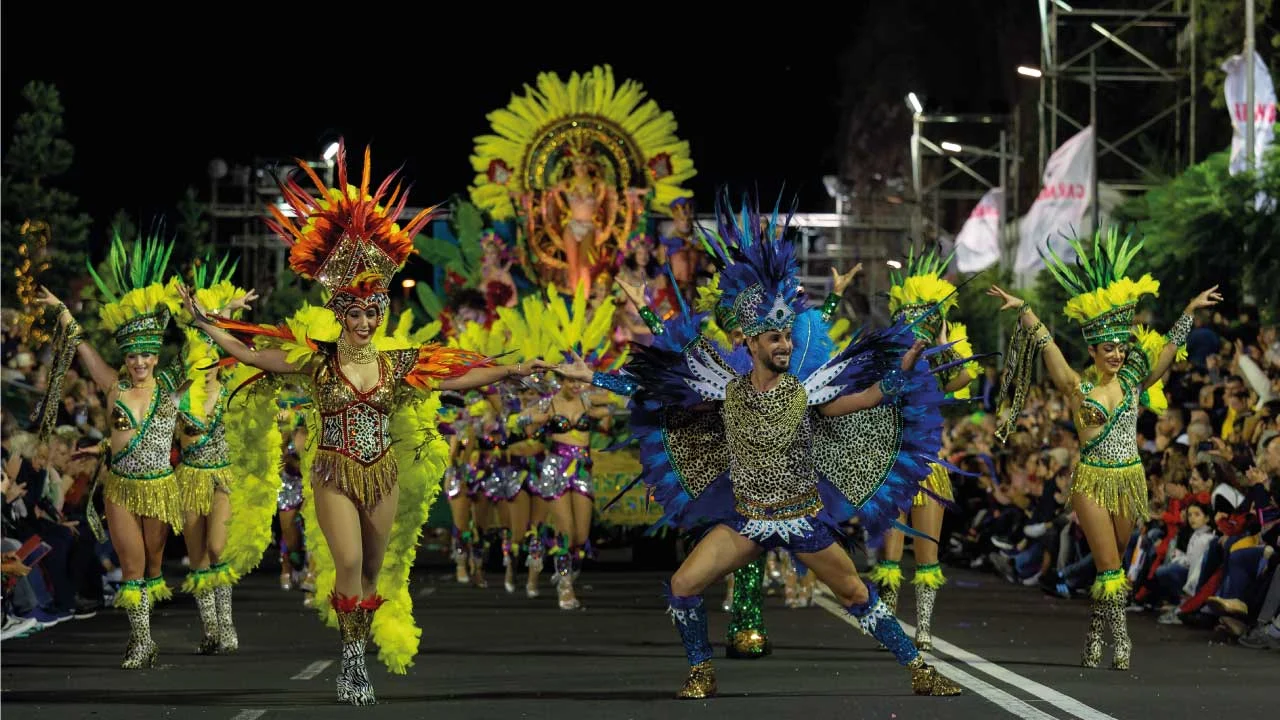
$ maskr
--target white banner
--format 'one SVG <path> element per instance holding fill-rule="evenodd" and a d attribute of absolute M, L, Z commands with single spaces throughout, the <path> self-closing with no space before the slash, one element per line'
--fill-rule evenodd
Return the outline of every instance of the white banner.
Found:
<path fill-rule="evenodd" d="M 1075 258 L 1066 238 L 1085 236 L 1093 231 L 1087 226 L 1086 211 L 1092 200 L 1090 190 L 1094 158 L 1094 139 L 1092 127 L 1087 127 L 1061 145 L 1047 162 L 1043 180 L 1043 188 L 1027 214 L 1019 221 L 1019 244 L 1015 262 L 1015 272 L 1025 280 L 1044 267 L 1039 251 L 1050 247 L 1066 262 Z"/>
<path fill-rule="evenodd" d="M 1229 171 L 1233 176 L 1246 169 L 1245 139 L 1249 112 L 1246 90 L 1246 63 L 1243 55 L 1235 55 L 1224 62 L 1222 68 L 1227 74 L 1224 86 L 1225 99 L 1232 119 L 1233 131 Z M 1267 66 L 1255 50 L 1253 63 L 1254 85 L 1254 104 L 1252 110 L 1254 121 L 1254 167 L 1259 170 L 1262 166 L 1264 155 L 1273 142 L 1277 111 L 1277 95 Z M 1260 193 L 1256 201 L 1259 211 L 1269 201 Z"/>
<path fill-rule="evenodd" d="M 999 239 L 1001 222 L 1000 209 L 1003 190 L 999 188 L 992 188 L 982 197 L 969 216 L 956 238 L 954 248 L 955 252 L 956 270 L 963 273 L 979 272 L 997 263 L 1000 259 L 1000 244 Z"/>

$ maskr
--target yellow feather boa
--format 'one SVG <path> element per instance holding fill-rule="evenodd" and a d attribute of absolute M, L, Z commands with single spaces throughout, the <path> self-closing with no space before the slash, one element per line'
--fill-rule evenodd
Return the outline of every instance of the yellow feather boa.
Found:
<path fill-rule="evenodd" d="M 227 544 L 220 558 L 237 574 L 246 575 L 257 567 L 266 548 L 272 544 L 272 520 L 276 513 L 283 451 L 283 441 L 276 418 L 278 410 L 276 385 L 264 379 L 243 390 L 233 398 L 224 415 L 229 455 L 235 472 L 236 482 L 230 495 L 230 514 Z M 238 365 L 229 382 L 230 387 L 237 387 L 257 370 Z"/>
<path fill-rule="evenodd" d="M 1138 346 L 1146 356 L 1148 368 L 1153 368 L 1156 364 L 1159 356 L 1168 341 L 1162 334 L 1145 326 L 1139 325 L 1134 328 L 1134 333 Z M 1153 383 L 1143 394 L 1141 400 L 1144 405 L 1157 415 L 1161 415 L 1168 409 L 1168 401 L 1164 392 L 1162 379 Z M 1180 346 L 1175 352 L 1175 362 L 1187 358 L 1186 346 Z"/>
<path fill-rule="evenodd" d="M 967 328 L 964 324 L 956 322 L 947 322 L 947 342 L 954 342 L 953 348 L 959 357 L 972 357 L 973 349 L 968 337 Z M 961 369 L 969 374 L 971 379 L 976 379 L 982 376 L 981 366 L 976 362 L 972 361 L 964 364 Z M 971 390 L 966 386 L 952 394 L 955 399 L 969 399 Z"/>

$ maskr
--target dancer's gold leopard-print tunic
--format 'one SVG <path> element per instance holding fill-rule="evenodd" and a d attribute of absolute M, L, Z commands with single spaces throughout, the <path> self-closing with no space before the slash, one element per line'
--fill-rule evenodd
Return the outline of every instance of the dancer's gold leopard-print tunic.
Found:
<path fill-rule="evenodd" d="M 140 422 L 122 401 L 117 400 L 112 410 L 112 426 L 115 431 L 134 431 L 134 435 L 124 448 L 111 456 L 104 488 L 104 499 L 142 517 L 160 518 L 180 532 L 182 519 L 178 488 L 170 457 L 178 413 L 172 394 L 174 384 L 167 373 L 156 373 L 156 384 L 149 409 Z M 129 386 L 121 382 L 120 391 L 127 390 Z"/>

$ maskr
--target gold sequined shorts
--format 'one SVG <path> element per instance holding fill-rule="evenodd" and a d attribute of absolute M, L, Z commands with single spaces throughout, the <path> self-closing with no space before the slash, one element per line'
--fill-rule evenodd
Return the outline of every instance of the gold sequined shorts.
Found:
<path fill-rule="evenodd" d="M 1087 497 L 1111 513 L 1137 523 L 1149 519 L 1147 484 L 1144 468 L 1140 461 L 1124 467 L 1102 467 L 1078 462 L 1073 474 L 1070 493 Z"/>
<path fill-rule="evenodd" d="M 389 451 L 367 466 L 337 452 L 321 448 L 317 450 L 311 474 L 313 488 L 324 487 L 332 488 L 346 496 L 359 507 L 373 509 L 394 488 L 397 481 L 398 467 L 394 456 Z"/>
<path fill-rule="evenodd" d="M 921 483 L 922 487 L 926 488 L 936 496 L 946 500 L 954 500 L 954 495 L 948 471 L 941 465 L 936 463 L 931 465 L 931 472 Z M 924 506 L 929 502 L 937 502 L 934 498 L 921 490 L 913 499 L 913 506 L 918 507 Z"/>
<path fill-rule="evenodd" d="M 229 494 L 232 477 L 230 466 L 217 469 L 192 467 L 181 463 L 176 470 L 176 477 L 179 489 L 181 507 L 184 513 L 194 513 L 198 515 L 208 515 L 212 508 L 213 492 L 218 491 Z"/>
<path fill-rule="evenodd" d="M 155 479 L 140 479 L 124 477 L 108 470 L 104 484 L 104 498 L 138 516 L 161 519 L 173 527 L 176 532 L 181 532 L 183 525 L 183 516 L 178 483 L 175 475 L 171 473 Z"/>

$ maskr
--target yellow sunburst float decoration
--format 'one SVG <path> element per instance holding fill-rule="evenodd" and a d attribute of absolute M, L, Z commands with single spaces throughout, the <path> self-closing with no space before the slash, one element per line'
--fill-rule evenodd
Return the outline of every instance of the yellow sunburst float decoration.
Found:
<path fill-rule="evenodd" d="M 671 202 L 693 194 L 680 185 L 696 175 L 688 144 L 676 137 L 677 124 L 672 112 L 662 110 L 654 100 L 648 100 L 641 84 L 629 79 L 617 85 L 611 67 L 605 64 L 582 74 L 572 73 L 566 82 L 553 72 L 539 73 L 533 87 L 524 85 L 524 95 L 514 95 L 506 107 L 487 114 L 493 133 L 477 137 L 471 164 L 476 174 L 470 194 L 473 203 L 496 219 L 505 221 L 516 216 L 515 200 L 528 191 L 538 191 L 556 185 L 570 156 L 584 147 L 604 161 L 606 174 L 616 188 L 648 187 L 650 208 L 667 214 Z"/>

